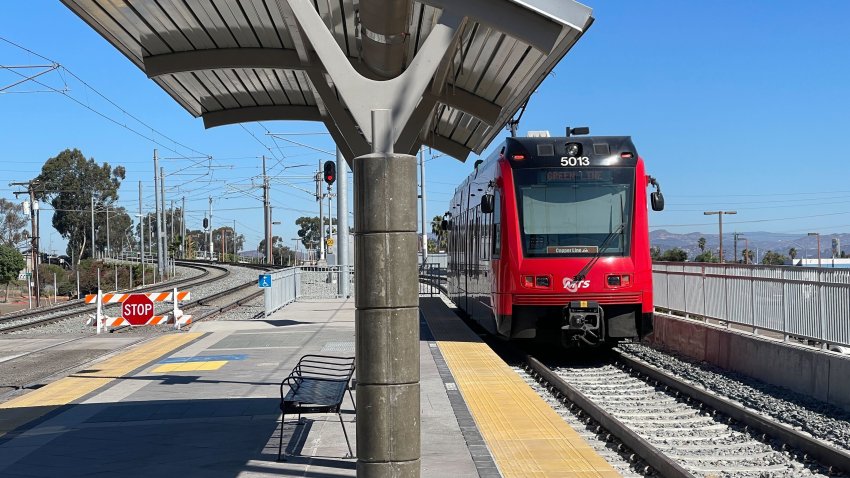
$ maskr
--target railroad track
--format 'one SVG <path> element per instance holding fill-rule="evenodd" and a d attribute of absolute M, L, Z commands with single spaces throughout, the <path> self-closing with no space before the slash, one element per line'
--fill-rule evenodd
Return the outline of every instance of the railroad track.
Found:
<path fill-rule="evenodd" d="M 641 459 L 659 475 L 666 477 L 777 476 L 789 477 L 808 476 L 846 476 L 850 468 L 850 453 L 724 398 L 693 386 L 663 371 L 615 349 L 611 361 L 581 365 L 560 365 L 551 368 L 532 356 L 525 356 L 527 371 L 563 404 L 578 408 L 596 424 L 602 436 L 609 434 Z"/>
<path fill-rule="evenodd" d="M 212 318 L 220 314 L 249 303 L 262 295 L 263 291 L 256 290 L 256 281 L 251 281 L 230 289 L 185 303 L 181 307 L 186 311 L 190 311 L 194 316 L 192 323 Z M 59 369 L 52 369 L 40 375 L 32 375 L 27 379 L 21 380 L 19 377 L 17 383 L 7 383 L 0 381 L 0 400 L 17 390 L 37 387 L 49 377 L 56 377 L 78 369 L 93 361 L 155 338 L 160 335 L 143 336 L 118 348 L 106 350 L 94 356 L 82 361 L 63 362 Z M 38 348 L 4 360 L 0 362 L 0 366 L 7 368 L 15 366 L 11 363 L 17 360 L 25 360 L 31 356 L 36 356 L 48 352 L 52 349 L 60 349 L 74 342 L 90 339 L 91 335 L 85 335 Z M 119 333 L 128 331 L 132 327 L 124 326 L 111 330 Z M 173 333 L 174 329 L 170 328 L 163 333 Z M 2 389 L 10 389 L 9 393 L 2 393 Z M 262 267 L 251 267 L 257 269 Z"/>
<path fill-rule="evenodd" d="M 92 305 L 84 303 L 81 299 L 71 304 L 67 304 L 63 306 L 0 317 L 0 334 L 24 330 L 50 324 L 85 314 L 91 313 Z M 162 283 L 132 290 L 138 292 L 160 291 L 166 288 L 196 286 L 210 283 L 224 278 L 231 274 L 229 270 L 219 265 L 209 264 L 185 263 L 181 261 L 179 265 L 204 271 L 199 276 Z M 8 325 L 2 325 L 22 321 Z M 48 317 L 38 318 L 45 315 Z M 217 271 L 217 274 L 210 271 Z"/>

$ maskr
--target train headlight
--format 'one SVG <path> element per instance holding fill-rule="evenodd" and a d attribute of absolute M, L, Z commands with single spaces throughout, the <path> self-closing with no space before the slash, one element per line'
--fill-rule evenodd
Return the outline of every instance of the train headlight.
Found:
<path fill-rule="evenodd" d="M 606 285 L 610 288 L 627 287 L 631 285 L 631 276 L 628 274 L 612 274 L 607 276 L 606 281 Z"/>
<path fill-rule="evenodd" d="M 536 287 L 541 288 L 549 288 L 551 283 L 550 277 L 548 276 L 536 276 L 535 281 L 535 283 Z"/>
<path fill-rule="evenodd" d="M 582 148 L 580 143 L 566 143 L 566 152 L 567 156 L 572 157 L 577 157 L 581 155 Z"/>

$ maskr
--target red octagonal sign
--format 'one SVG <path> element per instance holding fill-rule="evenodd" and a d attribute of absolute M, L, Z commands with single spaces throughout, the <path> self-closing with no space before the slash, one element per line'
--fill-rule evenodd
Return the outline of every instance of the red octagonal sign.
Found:
<path fill-rule="evenodd" d="M 153 303 L 146 295 L 140 294 L 131 294 L 122 304 L 122 317 L 132 325 L 144 325 L 153 317 L 154 309 Z"/>

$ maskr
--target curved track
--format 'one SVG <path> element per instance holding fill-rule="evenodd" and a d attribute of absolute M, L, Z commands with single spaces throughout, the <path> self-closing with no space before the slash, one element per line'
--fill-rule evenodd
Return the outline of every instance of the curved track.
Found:
<path fill-rule="evenodd" d="M 29 311 L 25 313 L 0 317 L 0 334 L 20 331 L 53 323 L 90 313 L 93 307 L 91 304 L 85 304 L 82 299 L 71 304 L 47 309 Z M 186 263 L 178 262 L 183 266 L 204 271 L 199 276 L 156 284 L 132 290 L 132 292 L 148 292 L 183 286 L 196 286 L 213 282 L 227 277 L 230 273 L 226 268 L 210 264 L 200 265 L 193 263 Z"/>

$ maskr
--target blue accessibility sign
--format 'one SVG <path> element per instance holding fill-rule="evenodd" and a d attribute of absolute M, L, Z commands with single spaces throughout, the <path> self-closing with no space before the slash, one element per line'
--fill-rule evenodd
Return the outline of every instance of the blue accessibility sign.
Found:
<path fill-rule="evenodd" d="M 259 277 L 258 284 L 259 288 L 270 288 L 272 285 L 272 278 L 270 274 L 260 274 Z"/>

